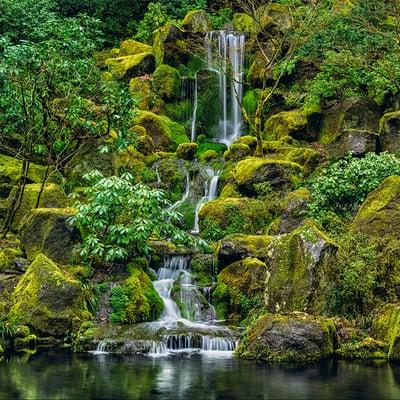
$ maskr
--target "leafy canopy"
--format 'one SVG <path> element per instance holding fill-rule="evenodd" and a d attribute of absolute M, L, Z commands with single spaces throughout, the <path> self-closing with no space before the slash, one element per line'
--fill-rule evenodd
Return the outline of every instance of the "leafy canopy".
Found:
<path fill-rule="evenodd" d="M 178 213 L 169 210 L 170 204 L 163 190 L 153 189 L 140 183 L 135 185 L 132 174 L 125 173 L 121 176 L 104 177 L 99 171 L 93 171 L 85 177 L 89 186 L 83 190 L 82 197 L 76 204 L 77 214 L 71 218 L 71 223 L 80 229 L 83 239 L 80 254 L 86 260 L 98 262 L 104 261 L 108 262 L 121 261 L 137 255 L 147 255 L 150 250 L 149 241 L 171 239 L 175 244 L 193 245 L 197 243 L 193 237 L 180 229 L 175 225 L 180 217 Z"/>

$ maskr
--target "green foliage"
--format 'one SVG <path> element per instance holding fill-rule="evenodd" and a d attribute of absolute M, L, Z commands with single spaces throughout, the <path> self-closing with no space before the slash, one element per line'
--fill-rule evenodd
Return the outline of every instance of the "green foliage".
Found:
<path fill-rule="evenodd" d="M 110 262 L 118 260 L 124 260 L 131 256 L 148 254 L 150 249 L 148 242 L 150 238 L 155 239 L 170 239 L 174 242 L 190 245 L 194 243 L 194 239 L 175 226 L 175 222 L 180 218 L 180 214 L 168 210 L 170 204 L 162 190 L 152 189 L 142 184 L 133 184 L 133 176 L 126 172 L 120 177 L 114 176 L 106 179 L 99 171 L 95 171 L 85 176 L 90 187 L 83 189 L 82 200 L 76 203 L 77 213 L 71 220 L 72 224 L 78 227 L 81 232 L 83 240 L 80 253 L 83 258 L 92 261 L 103 261 Z"/>
<path fill-rule="evenodd" d="M 210 15 L 210 19 L 213 27 L 215 29 L 222 29 L 225 25 L 229 24 L 232 20 L 234 12 L 232 8 L 230 7 L 226 7 L 220 9 L 216 12 Z"/>
<path fill-rule="evenodd" d="M 379 155 L 372 153 L 368 153 L 364 158 L 360 159 L 349 156 L 346 158 L 330 164 L 325 168 L 319 176 L 310 180 L 309 185 L 313 200 L 309 208 L 310 215 L 318 219 L 323 219 L 326 213 L 332 211 L 343 216 L 351 216 L 365 199 L 368 194 L 379 186 L 380 183 L 388 176 L 400 174 L 400 161 L 396 156 L 385 153 Z"/>
<path fill-rule="evenodd" d="M 118 285 L 112 289 L 111 294 L 111 298 L 110 303 L 112 311 L 110 318 L 110 322 L 115 323 L 122 323 L 126 322 L 126 309 L 129 302 L 129 290 L 125 287 Z"/>
<path fill-rule="evenodd" d="M 0 319 L 0 338 L 4 340 L 5 339 L 12 339 L 16 334 L 18 330 L 18 326 L 17 325 L 14 321 L 7 319 Z"/>

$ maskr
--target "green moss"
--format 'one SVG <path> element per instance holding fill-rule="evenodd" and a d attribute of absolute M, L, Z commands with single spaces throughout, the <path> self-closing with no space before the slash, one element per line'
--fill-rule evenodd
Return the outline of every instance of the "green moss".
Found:
<path fill-rule="evenodd" d="M 255 185 L 264 182 L 269 182 L 275 191 L 286 190 L 299 182 L 300 182 L 302 174 L 304 170 L 303 167 L 296 163 L 290 161 L 266 159 L 262 158 L 251 157 L 241 161 L 237 164 L 233 173 L 233 178 L 239 189 L 244 194 L 255 194 Z"/>
<path fill-rule="evenodd" d="M 235 185 L 231 183 L 227 183 L 223 188 L 220 195 L 220 198 L 238 198 L 242 197 L 242 196 L 237 189 Z"/>
<path fill-rule="evenodd" d="M 147 133 L 152 139 L 156 150 L 171 151 L 175 151 L 179 144 L 189 142 L 184 127 L 164 116 L 160 116 L 150 112 L 142 111 L 138 117 L 136 123 L 146 129 Z"/>
<path fill-rule="evenodd" d="M 183 143 L 178 146 L 177 151 L 177 157 L 181 159 L 188 160 L 193 160 L 197 151 L 198 147 L 199 146 L 195 143 Z"/>
<path fill-rule="evenodd" d="M 340 345 L 339 349 L 336 350 L 335 355 L 341 358 L 348 359 L 387 359 L 388 347 L 384 342 L 374 339 L 370 337 L 366 337 L 361 340 L 350 341 L 341 345 Z"/>
<path fill-rule="evenodd" d="M 14 266 L 14 262 L 17 257 L 21 257 L 22 255 L 20 251 L 20 250 L 13 248 L 7 248 L 0 250 L 0 272 L 12 269 Z"/>
<path fill-rule="evenodd" d="M 39 254 L 32 263 L 17 285 L 12 296 L 13 305 L 10 311 L 11 318 L 19 322 L 20 324 L 29 326 L 37 333 L 63 337 L 73 329 L 73 319 L 80 319 L 84 308 L 82 291 L 79 282 L 64 274 L 56 264 L 49 260 L 46 256 Z"/>
<path fill-rule="evenodd" d="M 150 109 L 151 101 L 151 86 L 150 81 L 141 77 L 135 77 L 130 80 L 129 86 L 130 92 L 133 98 L 139 100 L 138 106 L 140 110 L 147 111 Z"/>
<path fill-rule="evenodd" d="M 27 256 L 28 260 L 34 260 L 38 254 L 42 253 L 54 261 L 63 264 L 68 264 L 72 262 L 75 248 L 79 241 L 79 233 L 69 224 L 68 219 L 75 214 L 75 210 L 71 208 L 38 208 L 32 212 L 30 216 L 26 218 L 21 227 L 21 247 Z"/>
<path fill-rule="evenodd" d="M 400 238 L 400 177 L 396 176 L 392 176 L 385 179 L 377 189 L 369 194 L 367 198 L 359 210 L 353 222 L 353 229 L 358 232 L 378 237 L 382 237 L 386 234 L 390 234 Z"/>
<path fill-rule="evenodd" d="M 106 60 L 106 64 L 112 74 L 119 78 L 129 78 L 146 73 L 153 72 L 155 63 L 153 52 L 145 52 L 139 54 L 119 57 Z"/>
<path fill-rule="evenodd" d="M 120 48 L 117 54 L 114 55 L 121 56 L 131 56 L 140 54 L 145 53 L 151 53 L 152 51 L 152 47 L 146 44 L 136 41 L 132 39 L 128 39 L 128 40 L 123 41 L 120 46 Z"/>
<path fill-rule="evenodd" d="M 19 228 L 25 217 L 28 217 L 31 212 L 35 207 L 41 188 L 41 184 L 30 184 L 25 186 L 25 188 L 20 205 L 16 211 L 11 227 L 15 231 Z M 39 206 L 41 208 L 62 208 L 68 206 L 68 201 L 64 192 L 55 184 L 46 184 L 41 195 Z M 13 189 L 7 201 L 8 203 L 8 209 L 11 210 L 12 203 L 16 193 L 16 189 Z"/>
<path fill-rule="evenodd" d="M 306 222 L 290 234 L 279 236 L 272 242 L 268 254 L 270 261 L 270 269 L 271 275 L 268 287 L 268 308 L 272 313 L 278 310 L 287 311 L 305 311 L 320 314 L 326 311 L 328 298 L 327 291 L 330 286 L 332 270 L 334 266 L 337 245 L 310 221 Z"/>
<path fill-rule="evenodd" d="M 153 87 L 156 93 L 164 100 L 169 101 L 177 98 L 180 96 L 181 84 L 181 77 L 179 72 L 174 68 L 170 66 L 162 64 L 163 65 L 158 66 L 153 75 Z"/>
<path fill-rule="evenodd" d="M 312 123 L 314 116 L 319 116 L 320 110 L 318 109 L 312 109 L 303 108 L 294 110 L 281 112 L 269 118 L 265 125 L 264 139 L 276 140 L 288 136 L 301 140 L 313 141 L 317 139 L 319 131 L 319 125 L 315 126 Z"/>
<path fill-rule="evenodd" d="M 200 160 L 204 162 L 208 162 L 215 159 L 219 157 L 218 153 L 214 150 L 207 150 L 200 154 Z"/>
<path fill-rule="evenodd" d="M 373 321 L 371 330 L 373 336 L 387 344 L 389 348 L 387 355 L 389 359 L 400 360 L 400 304 L 387 304 L 380 310 L 377 317 Z"/>
<path fill-rule="evenodd" d="M 243 143 L 235 143 L 231 145 L 230 145 L 228 150 L 224 153 L 224 158 L 227 160 L 232 160 L 237 161 L 242 159 L 250 155 L 251 151 L 248 145 Z"/>
<path fill-rule="evenodd" d="M 188 13 L 185 17 L 182 23 L 182 27 L 187 30 L 194 32 L 205 33 L 211 30 L 212 26 L 211 22 L 209 20 L 207 12 L 203 10 L 193 10 Z"/>
<path fill-rule="evenodd" d="M 243 197 L 244 198 L 224 198 L 215 200 L 205 204 L 200 213 L 199 218 L 200 230 L 206 238 L 213 240 L 218 240 L 227 235 L 241 232 L 242 233 L 254 234 L 260 231 L 270 222 L 271 218 L 270 210 L 265 205 L 262 201 Z"/>
<path fill-rule="evenodd" d="M 163 309 L 163 302 L 154 287 L 150 279 L 142 269 L 135 267 L 131 267 L 131 276 L 124 282 L 123 286 L 118 286 L 113 288 L 111 298 L 111 306 L 113 312 L 110 317 L 111 322 L 120 323 L 127 323 L 131 324 L 154 320 L 160 316 Z"/>
<path fill-rule="evenodd" d="M 236 31 L 249 33 L 253 33 L 257 30 L 256 27 L 257 26 L 255 20 L 250 15 L 243 13 L 235 13 L 233 16 L 233 21 L 232 19 L 233 26 Z"/>
<path fill-rule="evenodd" d="M 269 362 L 298 363 L 307 363 L 319 360 L 333 354 L 335 346 L 335 335 L 336 327 L 332 320 L 328 319 L 315 317 L 302 313 L 293 313 L 288 315 L 268 314 L 260 317 L 251 324 L 246 331 L 235 353 L 239 357 L 247 359 L 256 359 Z"/>
<path fill-rule="evenodd" d="M 243 107 L 251 118 L 254 118 L 258 105 L 259 100 L 259 96 L 257 91 L 253 89 L 247 91 L 243 98 L 242 105 Z"/>

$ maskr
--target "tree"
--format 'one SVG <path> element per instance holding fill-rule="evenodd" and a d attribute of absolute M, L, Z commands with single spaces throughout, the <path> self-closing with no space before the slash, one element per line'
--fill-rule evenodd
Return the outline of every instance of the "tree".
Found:
<path fill-rule="evenodd" d="M 93 171 L 85 177 L 88 184 L 82 194 L 82 198 L 76 204 L 77 214 L 71 218 L 71 223 L 80 229 L 83 239 L 80 254 L 84 259 L 93 263 L 105 261 L 109 262 L 126 260 L 130 257 L 149 254 L 150 248 L 149 243 L 150 239 L 159 240 L 169 239 L 178 244 L 193 245 L 197 243 L 201 243 L 175 225 L 180 218 L 180 214 L 170 210 L 170 204 L 164 191 L 150 188 L 142 184 L 134 184 L 134 179 L 131 174 L 125 173 L 119 177 L 115 176 L 106 178 L 98 171 Z"/>

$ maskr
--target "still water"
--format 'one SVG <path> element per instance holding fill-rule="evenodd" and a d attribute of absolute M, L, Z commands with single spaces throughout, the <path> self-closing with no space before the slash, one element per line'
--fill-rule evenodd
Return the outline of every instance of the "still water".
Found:
<path fill-rule="evenodd" d="M 66 353 L 51 353 L 34 356 L 29 359 L 15 357 L 7 360 L 0 361 L 0 399 L 177 399 L 210 399 L 214 400 L 251 399 L 400 399 L 400 366 L 383 363 L 365 363 L 329 361 L 305 367 L 287 367 L 269 366 L 260 363 L 243 361 L 231 358 L 218 358 L 205 355 L 193 355 L 189 358 L 181 357 L 166 358 L 126 357 L 107 355 L 73 355 Z"/>

